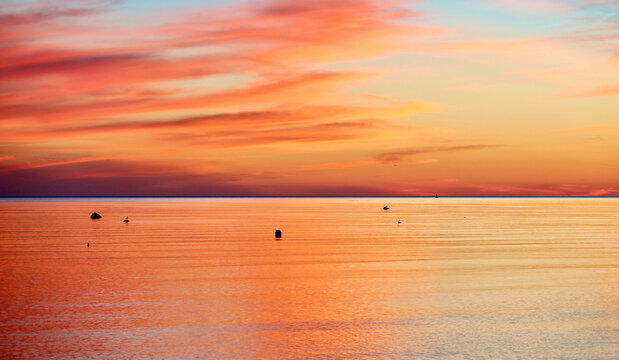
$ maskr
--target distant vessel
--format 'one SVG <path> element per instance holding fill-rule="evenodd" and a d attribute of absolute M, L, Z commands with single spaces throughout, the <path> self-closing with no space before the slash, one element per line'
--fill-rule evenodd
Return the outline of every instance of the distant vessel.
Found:
<path fill-rule="evenodd" d="M 438 194 L 435 194 L 435 198 L 438 198 Z"/>
<path fill-rule="evenodd" d="M 386 205 L 382 208 L 385 210 L 389 210 L 390 208 Z"/>

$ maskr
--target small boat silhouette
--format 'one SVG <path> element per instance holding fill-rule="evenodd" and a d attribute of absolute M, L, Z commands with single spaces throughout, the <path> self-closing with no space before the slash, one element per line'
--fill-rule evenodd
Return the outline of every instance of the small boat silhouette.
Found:
<path fill-rule="evenodd" d="M 130 222 L 129 221 L 128 217 L 126 217 L 123 221 L 126 223 Z"/>
<path fill-rule="evenodd" d="M 389 206 L 386 205 L 382 208 L 385 210 L 389 210 L 390 209 Z"/>

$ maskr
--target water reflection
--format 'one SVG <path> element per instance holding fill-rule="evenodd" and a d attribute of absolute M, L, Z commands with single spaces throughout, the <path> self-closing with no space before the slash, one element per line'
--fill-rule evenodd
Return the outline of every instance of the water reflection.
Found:
<path fill-rule="evenodd" d="M 226 201 L 152 199 L 148 202 L 83 200 L 0 202 L 1 350 L 3 357 L 37 358 L 41 357 L 263 359 L 555 358 L 568 359 L 612 359 L 616 354 L 619 216 L 619 199 L 295 199 L 260 198 Z M 88 218 L 94 207 L 104 218 L 94 221 Z M 282 241 L 274 241 L 274 229 L 284 229 Z M 381 207 L 388 202 L 391 209 L 386 213 Z"/>

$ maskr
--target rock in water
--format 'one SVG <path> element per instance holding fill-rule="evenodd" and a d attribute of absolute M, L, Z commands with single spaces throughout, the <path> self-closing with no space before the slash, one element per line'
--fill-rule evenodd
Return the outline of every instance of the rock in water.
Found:
<path fill-rule="evenodd" d="M 96 212 L 93 212 L 90 216 L 91 219 L 98 219 L 102 218 L 102 216 Z"/>

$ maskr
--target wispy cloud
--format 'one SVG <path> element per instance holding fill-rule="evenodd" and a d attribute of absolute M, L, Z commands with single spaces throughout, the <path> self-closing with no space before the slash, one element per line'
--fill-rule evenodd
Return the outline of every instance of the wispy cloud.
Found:
<path fill-rule="evenodd" d="M 553 32 L 559 22 L 549 23 L 542 35 L 532 27 L 521 31 L 515 21 L 501 28 L 503 18 L 477 22 L 468 30 L 448 17 L 441 19 L 442 4 L 375 0 L 283 0 L 193 3 L 178 2 L 164 10 L 146 2 L 139 11 L 120 1 L 33 0 L 4 2 L 0 14 L 0 153 L 0 177 L 1 188 L 19 195 L 29 193 L 27 187 L 84 194 L 100 185 L 103 193 L 113 194 L 113 185 L 134 194 L 172 193 L 175 186 L 187 185 L 187 194 L 304 194 L 381 194 L 408 195 L 432 190 L 436 184 L 463 192 L 482 193 L 484 184 L 467 184 L 466 179 L 450 182 L 436 179 L 451 179 L 448 157 L 432 154 L 493 149 L 503 136 L 511 142 L 514 123 L 492 124 L 492 130 L 478 132 L 472 141 L 465 131 L 482 127 L 494 107 L 502 106 L 510 118 L 523 115 L 521 97 L 540 97 L 531 112 L 552 124 L 543 128 L 562 128 L 561 121 L 547 114 L 558 114 L 556 98 L 543 98 L 547 83 L 575 98 L 618 95 L 612 80 L 617 68 L 616 29 L 612 14 L 617 4 L 602 0 L 534 1 L 489 0 L 462 5 L 467 16 L 489 4 L 496 15 L 515 10 L 524 18 L 542 13 L 561 17 L 567 28 Z M 371 176 L 376 167 L 391 173 L 369 186 L 340 181 L 347 172 Z M 417 182 L 396 162 L 413 157 L 406 165 L 418 165 L 433 181 Z M 600 182 L 582 192 L 609 188 Z M 275 172 L 282 163 L 294 171 Z M 200 183 L 209 184 L 211 190 L 200 191 Z M 526 193 L 515 184 L 510 191 Z M 498 187 L 487 193 L 502 193 Z"/>
<path fill-rule="evenodd" d="M 439 162 L 439 159 L 432 158 L 428 158 L 426 159 L 422 159 L 417 161 L 416 163 L 419 164 L 427 164 Z"/>
<path fill-rule="evenodd" d="M 361 161 L 341 162 L 331 162 L 319 164 L 302 166 L 295 169 L 298 171 L 314 171 L 319 170 L 342 169 L 370 166 L 374 166 L 379 163 L 375 160 L 359 160 Z"/>
<path fill-rule="evenodd" d="M 565 96 L 568 98 L 581 98 L 596 97 L 615 96 L 619 95 L 619 85 L 606 85 L 597 88 L 591 89 L 587 91 L 571 95 Z"/>
<path fill-rule="evenodd" d="M 534 12 L 551 13 L 553 14 L 571 12 L 576 8 L 565 1 L 539 0 L 492 0 L 488 3 L 493 6 L 502 9 L 510 11 L 521 11 Z"/>
<path fill-rule="evenodd" d="M 497 147 L 499 145 L 489 145 L 480 144 L 476 145 L 447 146 L 443 147 L 427 147 L 411 148 L 380 154 L 377 158 L 380 162 L 389 163 L 399 161 L 406 157 L 417 155 L 433 153 L 450 152 L 454 152 L 463 151 L 484 149 Z"/>
<path fill-rule="evenodd" d="M 550 131 L 545 132 L 541 133 L 545 135 L 564 134 L 579 134 L 597 132 L 604 132 L 615 131 L 619 130 L 619 124 L 613 124 L 609 125 L 602 125 L 581 127 L 573 128 L 569 128 Z"/>

